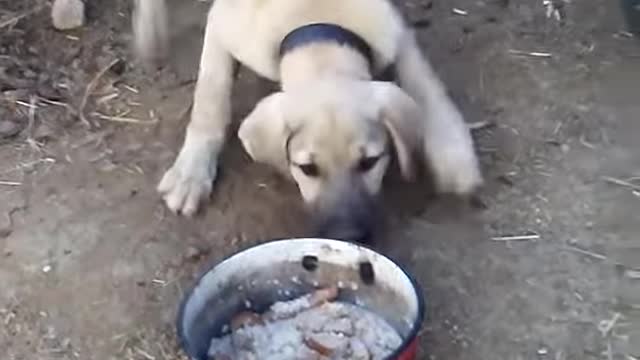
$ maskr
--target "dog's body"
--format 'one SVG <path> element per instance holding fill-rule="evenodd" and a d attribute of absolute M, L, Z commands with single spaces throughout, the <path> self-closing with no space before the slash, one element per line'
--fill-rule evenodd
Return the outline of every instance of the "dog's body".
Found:
<path fill-rule="evenodd" d="M 381 70 L 394 61 L 404 29 L 403 22 L 393 10 L 388 2 L 375 0 L 322 1 L 306 0 L 274 1 L 218 0 L 214 4 L 209 15 L 208 30 L 216 33 L 222 46 L 236 59 L 262 76 L 274 81 L 282 81 L 286 86 L 286 79 L 281 79 L 280 59 L 278 51 L 282 40 L 292 30 L 309 23 L 326 23 L 337 24 L 358 34 L 374 49 L 377 69 Z"/>
<path fill-rule="evenodd" d="M 195 213 L 202 200 L 209 196 L 216 173 L 219 154 L 226 138 L 226 130 L 231 118 L 231 93 L 234 59 L 264 77 L 281 83 L 282 90 L 263 99 L 241 125 L 239 135 L 247 151 L 254 160 L 270 164 L 282 170 L 296 181 L 306 202 L 320 211 L 323 221 L 329 227 L 328 236 L 356 239 L 363 236 L 361 217 L 369 216 L 370 212 L 357 210 L 370 206 L 368 200 L 377 194 L 389 161 L 388 150 L 392 142 L 404 174 L 411 177 L 412 153 L 417 152 L 430 164 L 440 191 L 467 194 L 474 190 L 482 181 L 469 132 L 458 110 L 447 96 L 445 88 L 419 50 L 413 34 L 395 8 L 385 0 L 216 0 L 209 13 L 191 117 L 183 146 L 173 166 L 167 171 L 158 187 L 170 209 L 188 215 Z M 138 0 L 134 24 L 137 48 L 143 58 L 152 58 L 166 50 L 166 11 L 162 0 Z M 294 30 L 311 23 L 322 23 L 338 26 L 354 33 L 365 41 L 371 49 L 371 61 L 354 47 L 329 41 L 310 42 L 281 55 L 279 50 L 283 39 Z M 373 75 L 394 64 L 399 86 L 373 81 Z"/>

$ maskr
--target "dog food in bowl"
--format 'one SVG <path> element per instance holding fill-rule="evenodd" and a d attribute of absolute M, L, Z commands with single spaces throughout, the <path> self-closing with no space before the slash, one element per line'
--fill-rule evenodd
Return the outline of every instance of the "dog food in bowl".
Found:
<path fill-rule="evenodd" d="M 213 338 L 209 351 L 209 358 L 215 360 L 226 360 L 230 359 L 245 360 L 262 359 L 266 360 L 307 359 L 337 359 L 369 360 L 386 359 L 401 345 L 403 340 L 399 333 L 383 319 L 375 314 L 358 306 L 336 300 L 339 291 L 337 287 L 328 287 L 293 300 L 276 302 L 262 316 L 252 312 L 241 312 L 232 319 L 229 327 L 230 333 L 220 338 Z"/>
<path fill-rule="evenodd" d="M 192 360 L 210 360 L 215 353 L 218 360 L 269 359 L 287 360 L 374 359 L 397 360 L 417 360 L 418 334 L 424 315 L 424 300 L 421 289 L 408 273 L 387 257 L 360 245 L 328 239 L 286 239 L 267 242 L 238 252 L 204 272 L 183 299 L 178 313 L 177 332 L 183 350 Z M 270 350 L 278 344 L 290 345 L 286 351 L 300 351 L 290 358 L 283 350 Z M 307 324 L 305 328 L 291 332 L 291 324 Z M 310 351 L 311 356 L 305 356 L 304 351 Z"/>

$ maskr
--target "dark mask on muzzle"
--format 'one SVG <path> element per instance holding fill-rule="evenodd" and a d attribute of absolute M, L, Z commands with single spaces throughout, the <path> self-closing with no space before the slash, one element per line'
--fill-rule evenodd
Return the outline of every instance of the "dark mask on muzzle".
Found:
<path fill-rule="evenodd" d="M 378 222 L 378 208 L 376 198 L 367 192 L 363 183 L 358 180 L 347 179 L 336 183 L 333 187 L 328 189 L 318 200 L 314 206 L 314 216 L 318 237 L 363 243 L 371 243 L 375 226 Z"/>

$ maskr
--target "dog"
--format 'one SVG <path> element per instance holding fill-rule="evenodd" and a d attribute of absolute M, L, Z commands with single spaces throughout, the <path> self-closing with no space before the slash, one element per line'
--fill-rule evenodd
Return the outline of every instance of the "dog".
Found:
<path fill-rule="evenodd" d="M 263 98 L 239 125 L 238 136 L 244 148 L 253 160 L 273 166 L 294 181 L 319 226 L 319 236 L 362 242 L 371 235 L 371 221 L 382 182 L 394 153 L 404 178 L 414 179 L 416 161 L 422 161 L 430 166 L 438 192 L 467 195 L 475 191 L 483 181 L 470 132 L 460 112 L 448 95 L 445 87 L 420 49 L 414 34 L 397 9 L 386 0 L 216 0 L 209 10 L 191 117 L 182 147 L 174 163 L 163 176 L 157 188 L 170 210 L 188 216 L 192 216 L 209 196 L 217 173 L 219 155 L 227 137 L 227 127 L 231 120 L 231 93 L 235 61 L 239 62 L 263 77 L 279 83 L 281 90 Z M 137 52 L 142 59 L 151 60 L 166 56 L 168 49 L 167 9 L 163 0 L 137 0 L 133 23 Z M 376 79 L 391 65 L 397 78 L 395 83 Z"/>

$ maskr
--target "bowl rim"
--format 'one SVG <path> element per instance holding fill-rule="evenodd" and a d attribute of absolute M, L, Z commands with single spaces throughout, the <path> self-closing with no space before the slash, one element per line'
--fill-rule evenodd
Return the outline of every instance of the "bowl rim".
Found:
<path fill-rule="evenodd" d="M 425 319 L 426 307 L 426 302 L 423 288 L 417 281 L 414 276 L 396 261 L 387 255 L 381 253 L 368 246 L 340 240 L 326 238 L 306 237 L 301 237 L 297 238 L 281 238 L 263 242 L 240 249 L 224 257 L 222 261 L 216 262 L 206 267 L 206 270 L 199 274 L 188 291 L 184 293 L 179 306 L 176 321 L 176 326 L 179 345 L 182 351 L 192 359 L 201 360 L 206 360 L 206 358 L 199 359 L 191 354 L 187 351 L 187 342 L 183 326 L 183 321 L 185 309 L 195 290 L 200 284 L 203 278 L 217 267 L 230 260 L 234 257 L 244 252 L 267 244 L 311 240 L 325 241 L 346 244 L 365 249 L 384 258 L 389 261 L 399 269 L 409 281 L 415 293 L 418 307 L 416 316 L 413 322 L 413 327 L 407 336 L 403 340 L 402 344 L 391 354 L 386 358 L 387 360 L 396 359 L 409 349 L 409 348 L 417 338 Z"/>

